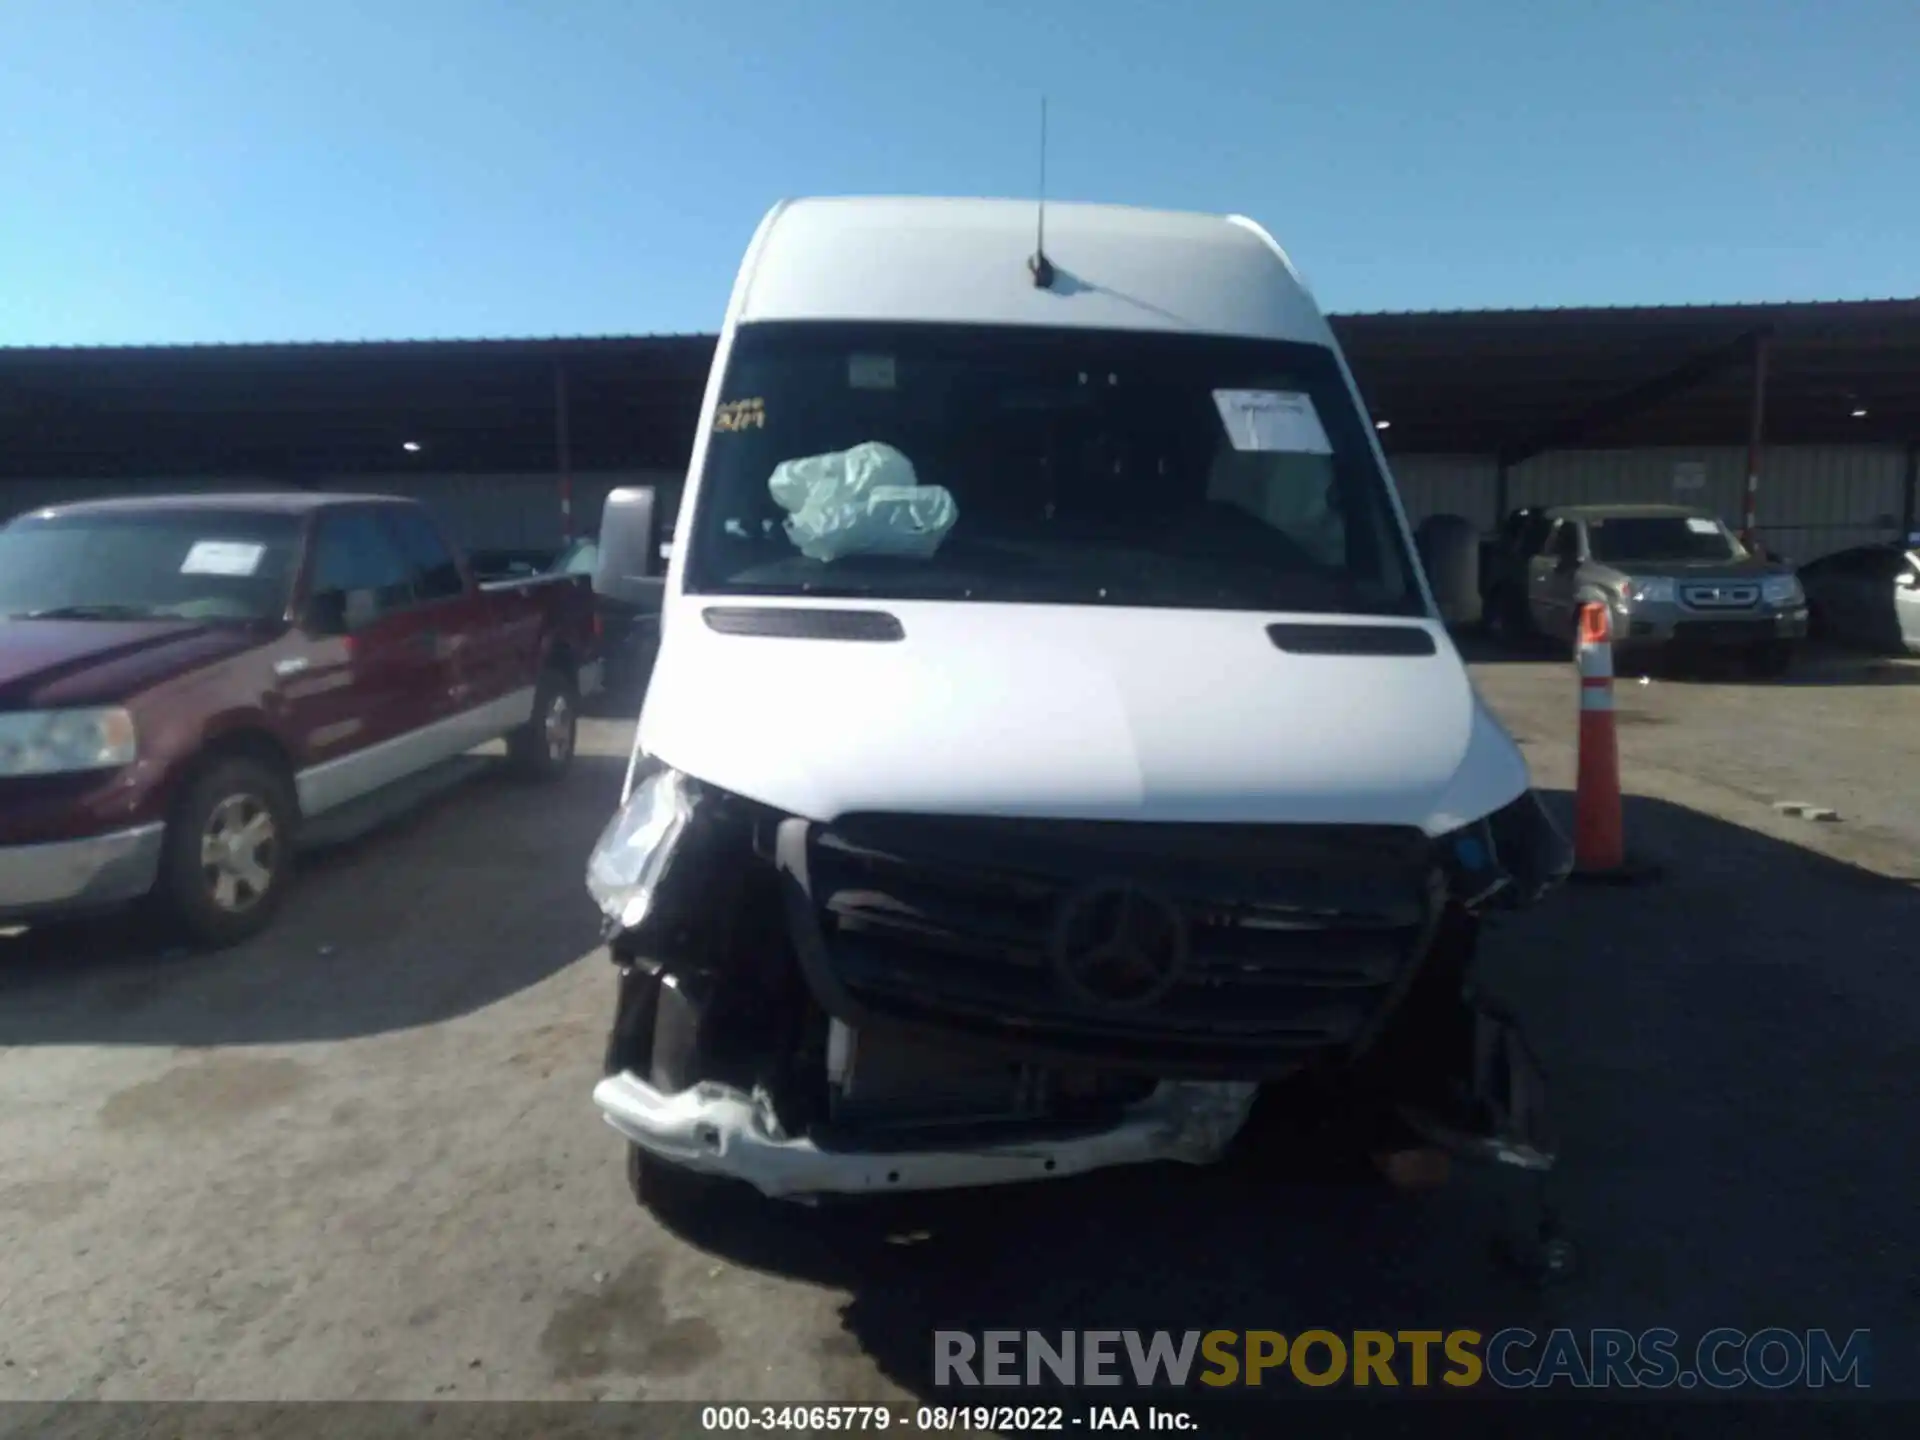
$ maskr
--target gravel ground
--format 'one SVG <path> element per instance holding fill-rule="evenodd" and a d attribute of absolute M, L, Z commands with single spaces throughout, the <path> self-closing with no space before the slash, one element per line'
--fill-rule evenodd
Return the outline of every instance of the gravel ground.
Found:
<path fill-rule="evenodd" d="M 847 1212 L 720 1211 L 695 1234 L 670 1233 L 631 1205 L 618 1146 L 589 1105 L 613 984 L 579 880 L 583 858 L 615 798 L 629 730 L 590 722 L 576 771 L 557 789 L 524 789 L 489 773 L 391 829 L 312 863 L 271 935 L 217 958 L 157 954 L 124 924 L 47 928 L 0 942 L 0 1399 L 770 1398 L 854 1401 L 928 1394 L 933 1328 L 1385 1328 L 1528 1325 L 1872 1327 L 1879 1388 L 1919 1380 L 1920 1280 L 1913 1243 L 1919 1177 L 1920 999 L 1913 937 L 1920 928 L 1920 687 L 1822 668 L 1784 686 L 1680 676 L 1621 686 L 1630 845 L 1666 868 L 1661 884 L 1630 890 L 1575 888 L 1491 930 L 1484 971 L 1521 1012 L 1553 1072 L 1566 1152 L 1562 1199 L 1587 1268 L 1572 1286 L 1537 1296 L 1486 1262 L 1502 1176 L 1464 1171 L 1440 1193 L 1417 1198 L 1275 1171 L 1265 1156 L 1202 1172 L 1116 1174 L 1027 1190 L 925 1198 Z M 1476 680 L 1526 744 L 1541 785 L 1566 802 L 1576 695 L 1565 664 L 1489 662 Z M 1843 817 L 1826 825 L 1781 816 L 1776 799 L 1825 803 Z"/>

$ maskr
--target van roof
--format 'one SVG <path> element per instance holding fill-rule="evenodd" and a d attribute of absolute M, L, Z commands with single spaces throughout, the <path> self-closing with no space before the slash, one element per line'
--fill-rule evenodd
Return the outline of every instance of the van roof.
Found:
<path fill-rule="evenodd" d="M 1075 203 L 1048 203 L 1045 208 L 1045 251 L 1057 274 L 1051 288 L 1038 288 L 1027 266 L 1036 249 L 1040 211 L 1034 201 L 879 197 L 784 201 L 766 216 L 743 265 L 729 311 L 730 321 L 855 320 L 1054 326 L 1215 334 L 1332 344 L 1331 332 L 1283 251 L 1260 226 L 1239 217 Z"/>

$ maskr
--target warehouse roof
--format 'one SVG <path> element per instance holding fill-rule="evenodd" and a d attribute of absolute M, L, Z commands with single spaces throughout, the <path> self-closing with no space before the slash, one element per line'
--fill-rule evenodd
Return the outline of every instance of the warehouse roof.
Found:
<path fill-rule="evenodd" d="M 1334 327 L 1376 417 L 1389 420 L 1397 449 L 1522 454 L 1531 449 L 1581 445 L 1741 444 L 1746 439 L 1755 338 L 1768 336 L 1766 434 L 1773 444 L 1920 439 L 1920 298 L 1865 301 L 1363 314 L 1334 317 Z"/>
<path fill-rule="evenodd" d="M 714 336 L 685 334 L 116 347 L 0 347 L 0 473 L 20 475 L 551 469 L 556 462 L 558 398 L 566 395 L 568 446 L 575 469 L 681 465 L 689 452 Z M 1745 443 L 1755 347 L 1767 337 L 1766 435 L 1770 443 L 1908 442 L 1920 438 L 1920 298 L 1843 302 L 1338 314 L 1332 321 L 1389 450 L 1422 453 L 1503 453 L 1513 460 L 1545 448 Z"/>

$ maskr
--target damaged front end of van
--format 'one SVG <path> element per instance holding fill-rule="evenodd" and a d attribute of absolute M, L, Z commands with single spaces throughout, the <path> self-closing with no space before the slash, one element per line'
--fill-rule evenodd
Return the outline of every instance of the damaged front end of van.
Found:
<path fill-rule="evenodd" d="M 773 1198 L 992 1185 L 1156 1160 L 1208 1164 L 1225 1155 L 1264 1089 L 1276 1104 L 1339 1104 L 1369 1152 L 1418 1141 L 1538 1170 L 1553 1164 L 1538 1070 L 1512 1022 L 1477 1000 L 1471 978 L 1475 944 L 1488 912 L 1528 905 L 1568 873 L 1570 850 L 1531 790 L 1489 816 L 1441 836 L 1387 826 L 1144 825 L 860 814 L 822 824 L 779 812 L 643 759 L 629 798 L 593 853 L 588 884 L 605 915 L 620 996 L 595 1104 L 630 1142 L 638 1191 L 698 1176 L 733 1178 Z"/>
<path fill-rule="evenodd" d="M 1515 1026 L 1476 992 L 1473 956 L 1489 914 L 1531 904 L 1569 872 L 1571 851 L 1535 796 L 1520 748 L 1475 692 L 1434 587 L 1473 595 L 1471 526 L 1411 531 L 1333 333 L 1271 237 L 1243 220 L 1069 205 L 1048 212 L 1056 265 L 1025 266 L 1026 214 L 1004 201 L 808 200 L 772 212 L 748 251 L 716 352 L 662 598 L 662 637 L 621 802 L 588 867 L 621 983 L 597 1106 L 629 1143 L 635 1193 L 655 1207 L 719 1181 L 790 1199 L 994 1185 L 1157 1161 L 1203 1165 L 1259 1140 L 1255 1112 L 1302 1115 L 1370 1155 L 1464 1153 L 1541 1174 L 1554 1163 L 1538 1068 Z"/>

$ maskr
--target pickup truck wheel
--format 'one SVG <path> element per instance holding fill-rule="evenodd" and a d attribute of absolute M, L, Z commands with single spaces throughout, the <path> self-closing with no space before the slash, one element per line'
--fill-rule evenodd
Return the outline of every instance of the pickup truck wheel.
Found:
<path fill-rule="evenodd" d="M 157 896 L 194 942 L 221 949 L 263 932 L 278 909 L 290 878 L 296 805 L 285 777 L 272 767 L 252 758 L 238 757 L 215 762 L 187 786 L 168 825 Z"/>
<path fill-rule="evenodd" d="M 576 747 L 579 703 L 576 682 L 571 674 L 556 668 L 545 671 L 539 679 L 531 719 L 509 739 L 509 758 L 515 772 L 528 780 L 555 781 L 568 770 Z"/>

